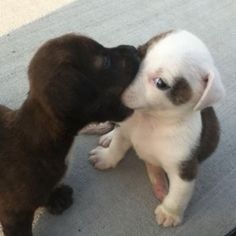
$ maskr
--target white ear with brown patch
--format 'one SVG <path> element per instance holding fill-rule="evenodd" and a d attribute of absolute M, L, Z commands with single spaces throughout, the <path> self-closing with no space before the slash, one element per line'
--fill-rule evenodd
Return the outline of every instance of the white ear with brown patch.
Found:
<path fill-rule="evenodd" d="M 194 110 L 201 110 L 212 105 L 221 99 L 225 94 L 225 90 L 223 85 L 218 71 L 216 70 L 213 71 L 209 72 L 209 73 L 206 77 L 202 78 L 203 81 L 201 82 L 205 83 L 205 87 L 203 91 L 203 93 L 199 100 L 197 104 L 195 105 Z"/>

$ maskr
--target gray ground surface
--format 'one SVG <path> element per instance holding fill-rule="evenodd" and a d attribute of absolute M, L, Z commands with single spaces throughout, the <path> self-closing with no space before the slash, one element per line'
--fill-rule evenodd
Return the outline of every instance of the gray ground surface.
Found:
<path fill-rule="evenodd" d="M 27 65 L 31 57 L 40 44 L 50 38 L 69 32 L 80 32 L 91 36 L 108 46 L 124 43 L 139 45 L 160 31 L 176 28 L 183 28 L 191 31 L 201 37 L 207 44 L 211 50 L 221 73 L 227 90 L 227 95 L 223 102 L 216 108 L 222 127 L 222 135 L 221 142 L 217 151 L 209 160 L 202 165 L 194 196 L 186 213 L 184 225 L 172 229 L 161 229 L 155 222 L 154 212 L 157 202 L 152 193 L 150 185 L 146 175 L 143 163 L 136 158 L 133 152 L 128 153 L 127 158 L 114 170 L 103 172 L 95 171 L 87 161 L 87 152 L 94 147 L 97 141 L 96 137 L 81 136 L 76 139 L 74 156 L 65 181 L 74 187 L 74 205 L 62 215 L 57 217 L 44 213 L 40 218 L 34 228 L 35 235 L 46 236 L 73 236 L 77 235 L 86 236 L 152 236 L 157 235 L 166 236 L 170 235 L 183 236 L 222 236 L 236 224 L 236 152 L 235 148 L 236 138 L 236 82 L 235 78 L 236 48 L 236 1 L 232 0 L 219 1 L 215 0 L 198 1 L 192 0 L 169 0 L 163 1 L 145 0 L 116 0 L 80 0 L 11 33 L 0 38 L 0 103 L 14 108 L 19 106 L 25 97 L 28 90 L 28 84 L 26 74 Z"/>

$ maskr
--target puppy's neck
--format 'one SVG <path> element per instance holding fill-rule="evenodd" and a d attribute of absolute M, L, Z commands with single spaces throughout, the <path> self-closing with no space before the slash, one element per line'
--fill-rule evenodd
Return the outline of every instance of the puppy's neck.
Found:
<path fill-rule="evenodd" d="M 198 114 L 200 112 L 188 111 L 180 110 L 182 111 L 172 110 L 147 110 L 136 110 L 135 113 L 138 116 L 142 119 L 147 120 L 145 121 L 153 122 L 159 125 L 174 125 L 181 124 L 185 122 L 190 120 Z"/>

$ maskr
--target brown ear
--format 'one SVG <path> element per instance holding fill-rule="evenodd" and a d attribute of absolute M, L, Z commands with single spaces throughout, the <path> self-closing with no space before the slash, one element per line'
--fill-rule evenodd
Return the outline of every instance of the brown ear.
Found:
<path fill-rule="evenodd" d="M 144 44 L 142 45 L 141 45 L 137 48 L 138 52 L 138 54 L 141 58 L 145 57 L 148 47 L 148 44 Z"/>
<path fill-rule="evenodd" d="M 216 69 L 213 71 L 209 72 L 209 73 L 206 77 L 202 78 L 202 83 L 205 83 L 205 87 L 203 91 L 202 95 L 199 100 L 197 104 L 195 105 L 194 110 L 201 110 L 212 105 L 221 99 L 225 94 L 225 90 L 222 83 L 219 73 Z"/>
<path fill-rule="evenodd" d="M 90 80 L 81 72 L 75 68 L 69 65 L 60 66 L 60 70 L 57 75 L 45 89 L 45 93 L 48 105 L 52 108 L 54 112 L 58 114 L 61 117 L 70 117 L 68 118 L 76 117 L 82 114 L 85 109 L 87 109 L 88 105 L 93 103 L 96 99 L 97 93 L 96 89 Z"/>

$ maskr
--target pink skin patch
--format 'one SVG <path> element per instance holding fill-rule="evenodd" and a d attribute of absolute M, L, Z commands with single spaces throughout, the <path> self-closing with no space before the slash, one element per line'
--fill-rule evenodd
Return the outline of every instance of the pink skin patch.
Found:
<path fill-rule="evenodd" d="M 161 77 L 162 71 L 162 69 L 158 69 L 160 70 L 150 73 L 148 77 L 150 79 L 148 79 L 150 84 L 155 87 L 156 87 L 156 80 Z"/>
<path fill-rule="evenodd" d="M 153 85 L 155 87 L 156 86 L 155 83 L 156 79 L 160 77 L 157 76 L 149 78 L 149 80 L 148 80 L 152 87 Z"/>
<path fill-rule="evenodd" d="M 148 175 L 151 182 L 152 183 L 153 191 L 157 199 L 161 202 L 163 201 L 165 197 L 168 193 L 169 184 L 168 183 L 168 178 L 165 172 L 161 167 L 155 166 L 151 164 L 145 162 Z"/>

